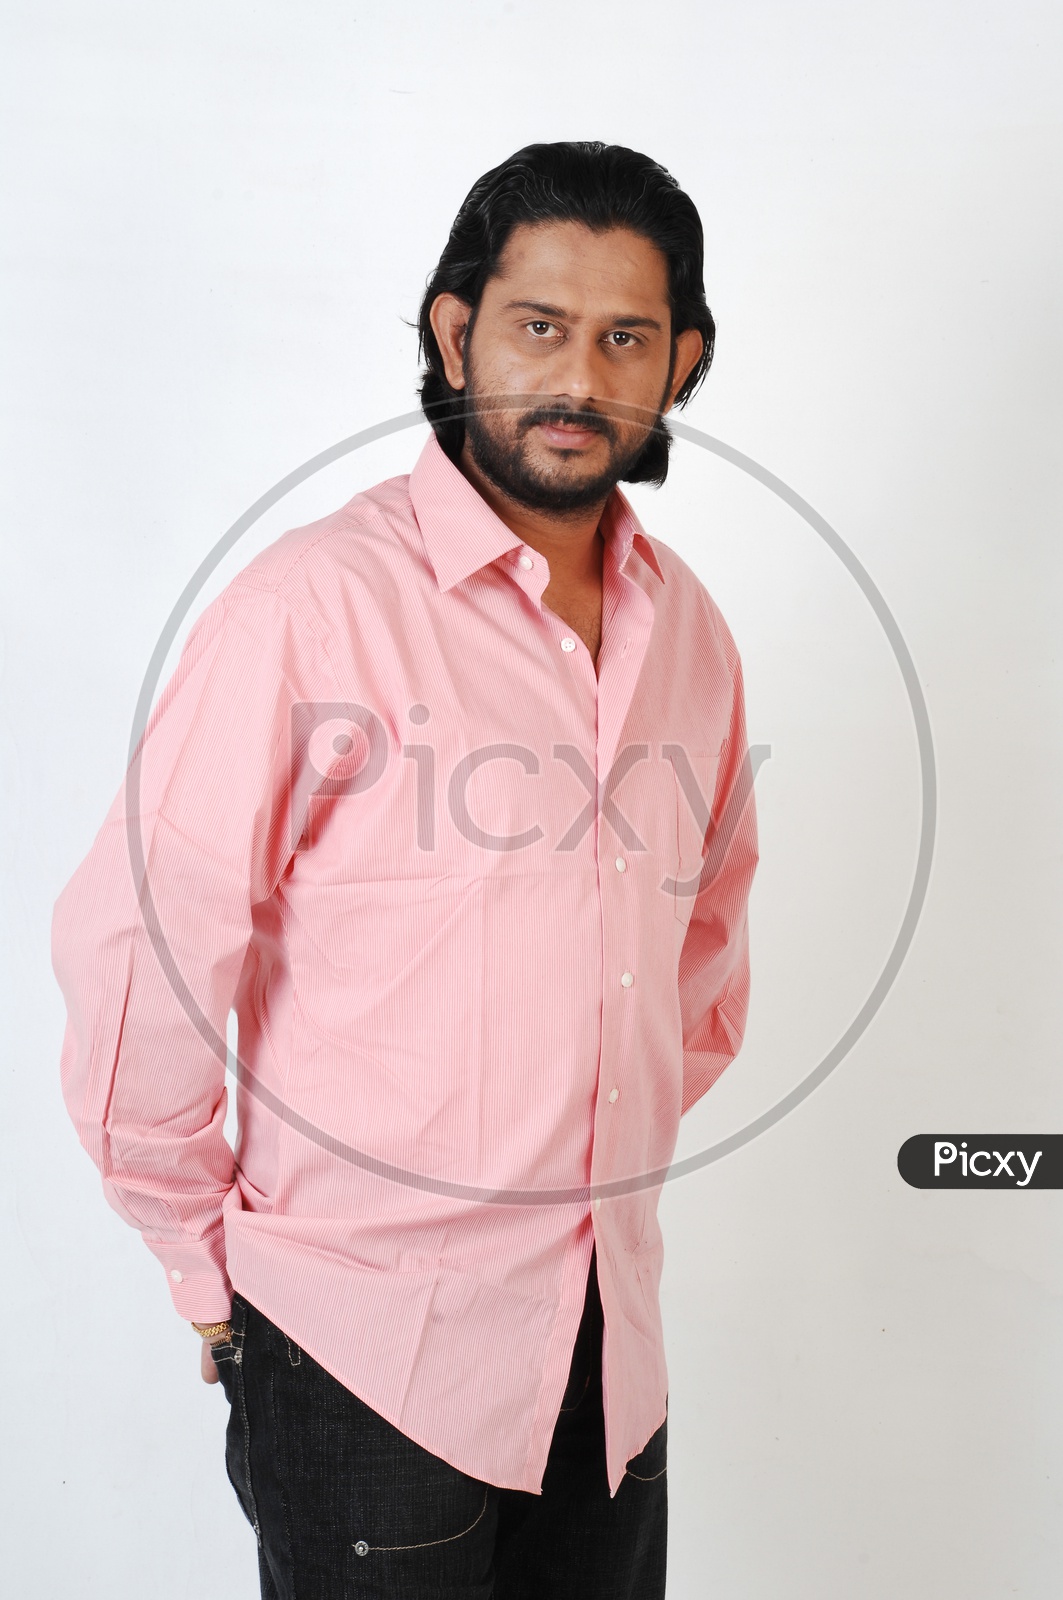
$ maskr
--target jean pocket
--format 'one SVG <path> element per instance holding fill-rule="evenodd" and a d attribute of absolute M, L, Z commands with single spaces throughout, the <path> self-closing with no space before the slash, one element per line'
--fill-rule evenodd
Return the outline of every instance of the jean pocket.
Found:
<path fill-rule="evenodd" d="M 231 1377 L 233 1367 L 241 1364 L 246 1322 L 246 1304 L 234 1295 L 229 1318 L 230 1333 L 228 1338 L 209 1342 L 211 1353 L 219 1377 L 229 1394 L 228 1381 Z"/>
<path fill-rule="evenodd" d="M 664 1421 L 651 1437 L 641 1452 L 629 1461 L 625 1469 L 625 1475 L 639 1483 L 654 1483 L 663 1479 L 667 1471 L 667 1415 Z"/>
<path fill-rule="evenodd" d="M 232 1386 L 234 1366 L 238 1365 L 238 1348 L 231 1340 L 211 1342 L 210 1351 L 217 1375 L 227 1399 L 232 1400 Z"/>
<path fill-rule="evenodd" d="M 260 1537 L 257 1509 L 251 1483 L 251 1422 L 244 1371 L 247 1304 L 234 1297 L 230 1321 L 232 1329 L 232 1339 L 211 1348 L 216 1368 L 230 1407 L 225 1439 L 225 1465 L 227 1475 L 243 1512 L 256 1533 L 256 1538 Z"/>

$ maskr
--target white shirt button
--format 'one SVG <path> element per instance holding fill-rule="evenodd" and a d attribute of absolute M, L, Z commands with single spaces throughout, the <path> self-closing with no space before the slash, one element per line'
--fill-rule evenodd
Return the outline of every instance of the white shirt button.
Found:
<path fill-rule="evenodd" d="M 594 1206 L 595 1210 L 599 1210 L 602 1203 L 601 1196 L 596 1196 L 594 1200 Z"/>
<path fill-rule="evenodd" d="M 618 856 L 615 861 L 616 870 L 620 872 L 625 872 L 627 863 L 624 858 Z"/>
<path fill-rule="evenodd" d="M 521 567 L 527 570 L 532 568 L 534 564 L 533 559 L 529 556 L 523 553 L 518 560 Z"/>
<path fill-rule="evenodd" d="M 170 1276 L 173 1281 L 179 1283 L 183 1281 L 184 1274 L 179 1269 L 175 1268 L 170 1270 Z"/>
<path fill-rule="evenodd" d="M 561 640 L 561 647 L 563 651 L 570 652 L 576 649 L 576 641 L 569 637 L 567 637 Z"/>
<path fill-rule="evenodd" d="M 631 987 L 634 981 L 634 975 L 629 971 L 625 971 L 621 976 L 620 983 L 626 988 Z"/>
<path fill-rule="evenodd" d="M 613 1087 L 608 1095 L 608 1099 L 611 1104 L 615 1104 L 619 1097 L 619 1088 Z"/>

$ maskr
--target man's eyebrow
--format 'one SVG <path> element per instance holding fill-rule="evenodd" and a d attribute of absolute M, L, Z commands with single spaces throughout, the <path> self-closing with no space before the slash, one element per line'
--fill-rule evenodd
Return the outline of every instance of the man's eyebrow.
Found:
<path fill-rule="evenodd" d="M 545 303 L 528 300 L 511 300 L 502 307 L 503 310 L 526 310 L 533 311 L 545 317 L 554 317 L 564 320 L 578 320 L 559 307 Z M 608 319 L 611 326 L 622 328 L 647 328 L 662 332 L 662 324 L 654 318 L 643 316 L 621 314 Z"/>

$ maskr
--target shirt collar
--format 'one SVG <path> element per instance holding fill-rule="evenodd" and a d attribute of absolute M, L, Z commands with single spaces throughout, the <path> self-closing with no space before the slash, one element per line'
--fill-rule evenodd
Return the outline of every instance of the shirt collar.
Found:
<path fill-rule="evenodd" d="M 523 542 L 495 513 L 460 470 L 449 460 L 432 430 L 409 477 L 409 492 L 415 516 L 440 589 L 446 591 L 489 563 L 522 546 Z M 663 584 L 666 579 L 649 540 L 625 495 L 615 488 L 606 504 L 600 527 L 604 538 L 614 548 L 617 567 L 622 570 L 633 548 Z"/>

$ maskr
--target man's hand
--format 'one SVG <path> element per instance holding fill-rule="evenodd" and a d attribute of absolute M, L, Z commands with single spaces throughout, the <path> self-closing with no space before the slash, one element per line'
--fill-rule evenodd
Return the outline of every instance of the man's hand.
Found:
<path fill-rule="evenodd" d="M 211 1351 L 212 1341 L 201 1340 L 201 1376 L 205 1382 L 212 1384 L 219 1382 L 219 1375 Z M 213 1341 L 221 1344 L 224 1340 Z"/>
<path fill-rule="evenodd" d="M 219 1382 L 219 1375 L 211 1352 L 214 1345 L 228 1342 L 232 1335 L 231 1322 L 227 1318 L 198 1323 L 193 1321 L 191 1325 L 201 1337 L 201 1357 L 200 1366 L 202 1379 L 209 1384 Z M 212 1336 L 209 1340 L 204 1337 L 209 1331 Z"/>

